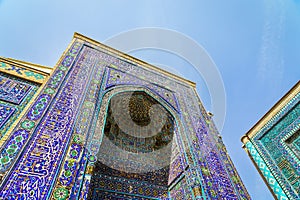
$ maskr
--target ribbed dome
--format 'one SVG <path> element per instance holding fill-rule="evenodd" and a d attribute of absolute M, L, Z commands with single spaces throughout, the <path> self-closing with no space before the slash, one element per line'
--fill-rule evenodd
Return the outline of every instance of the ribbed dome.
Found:
<path fill-rule="evenodd" d="M 148 98 L 146 95 L 141 92 L 134 92 L 130 98 L 129 103 L 129 111 L 131 119 L 137 124 L 141 126 L 147 126 L 150 122 L 151 120 L 149 115 L 149 111 L 151 107 L 155 102 L 153 102 L 153 100 Z"/>
<path fill-rule="evenodd" d="M 143 152 L 151 152 L 164 147 L 169 144 L 172 140 L 174 132 L 174 120 L 170 113 L 162 106 L 158 106 L 159 102 L 143 91 L 137 91 L 133 92 L 125 92 L 117 94 L 111 98 L 109 105 L 104 132 L 108 139 L 117 146 L 127 151 L 136 153 Z"/>

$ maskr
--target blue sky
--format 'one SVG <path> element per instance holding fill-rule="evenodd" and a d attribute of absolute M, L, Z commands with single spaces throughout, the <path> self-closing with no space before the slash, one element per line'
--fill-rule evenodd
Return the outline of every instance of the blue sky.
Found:
<path fill-rule="evenodd" d="M 25 1 L 7 0 L 0 0 L 0 56 L 9 57 L 50 66 L 54 66 L 69 43 L 75 31 L 97 40 L 101 42 L 121 32 L 144 27 L 156 27 L 174 30 L 191 38 L 204 48 L 214 62 L 220 73 L 223 80 L 226 93 L 226 107 L 227 111 L 224 126 L 221 134 L 236 167 L 253 199 L 272 199 L 271 195 L 246 154 L 241 148 L 240 137 L 246 132 L 299 80 L 300 68 L 300 39 L 300 0 L 294 0 L 238 0 L 218 1 L 214 0 L 206 1 L 153 0 L 107 1 L 47 1 L 29 0 Z M 212 110 L 209 93 L 202 76 L 195 76 L 191 65 L 185 60 L 173 54 L 155 49 L 142 49 L 131 54 L 148 62 L 161 64 L 169 67 L 195 82 L 199 93 L 207 110 Z"/>

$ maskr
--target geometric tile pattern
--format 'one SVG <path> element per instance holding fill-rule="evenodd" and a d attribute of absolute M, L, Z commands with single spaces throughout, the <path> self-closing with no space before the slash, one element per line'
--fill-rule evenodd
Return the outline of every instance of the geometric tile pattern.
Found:
<path fill-rule="evenodd" d="M 188 87 L 183 87 L 183 84 L 174 81 L 161 75 L 144 70 L 141 67 L 134 63 L 131 64 L 130 61 L 123 60 L 118 58 L 113 55 L 104 55 L 100 58 L 107 63 L 107 65 L 127 73 L 125 75 L 129 77 L 128 74 L 145 80 L 149 80 L 157 85 L 162 85 L 167 89 L 171 91 L 176 91 L 175 95 L 178 100 L 178 105 L 183 108 L 182 115 L 185 124 L 187 124 L 188 132 L 192 133 L 196 132 L 199 138 L 195 137 L 191 138 L 195 134 L 187 134 L 188 140 L 192 141 L 189 145 L 185 140 L 185 145 L 192 150 L 186 153 L 188 161 L 196 163 L 197 167 L 194 168 L 197 177 L 203 177 L 205 188 L 202 195 L 213 196 L 217 199 L 222 195 L 218 190 L 222 188 L 213 180 L 218 178 L 222 184 L 223 175 L 217 173 L 211 174 L 209 172 L 210 168 L 207 168 L 207 163 L 206 158 L 194 160 L 194 156 L 200 158 L 207 152 L 212 151 L 210 147 L 198 144 L 203 144 L 199 141 L 204 137 L 209 145 L 214 140 L 208 141 L 209 136 L 205 137 L 207 135 L 214 135 L 218 133 L 217 129 L 210 130 L 209 134 L 207 128 L 202 129 L 202 127 L 207 127 L 207 117 L 205 109 L 204 109 L 200 100 L 194 97 L 197 95 L 195 91 Z M 249 196 L 235 169 L 232 167 L 232 163 L 227 155 L 222 157 L 227 164 L 225 169 L 232 179 L 237 190 L 231 189 L 231 191 L 237 191 L 242 198 L 249 198 Z M 117 86 L 121 83 L 124 76 L 118 75 L 112 77 Z M 132 83 L 130 84 L 136 83 L 135 79 L 131 78 L 131 81 L 126 81 L 127 84 Z M 97 45 L 89 44 L 94 48 L 103 51 Z M 221 143 L 223 152 L 227 152 Z M 225 183 L 222 187 L 229 187 Z M 196 182 L 202 182 L 199 180 L 192 180 Z M 199 172 L 199 168 L 205 172 Z M 214 151 L 220 151 L 220 149 L 215 149 Z M 214 126 L 212 122 L 210 126 Z M 223 193 L 226 197 L 226 192 Z M 227 183 L 231 181 L 226 180 Z M 219 161 L 223 163 L 223 160 Z M 190 155 L 195 154 L 197 155 Z"/>
<path fill-rule="evenodd" d="M 11 161 L 18 157 L 20 162 L 5 162 L 3 180 L 0 189 L 0 199 L 46 199 L 50 190 L 52 184 L 55 177 L 56 172 L 59 167 L 65 152 L 64 148 L 68 143 L 70 138 L 66 135 L 72 133 L 70 126 L 74 120 L 75 115 L 72 115 L 70 107 L 74 106 L 81 100 L 76 98 L 76 93 L 81 92 L 86 82 L 85 78 L 90 75 L 85 71 L 91 69 L 82 67 L 80 64 L 74 66 L 70 72 L 73 76 L 66 82 L 63 81 L 67 71 L 71 65 L 77 53 L 81 46 L 81 43 L 75 42 L 65 54 L 65 58 L 60 61 L 60 66 L 57 67 L 41 92 L 37 96 L 36 104 L 31 105 L 12 131 L 12 137 L 9 138 L 7 144 L 14 144 L 13 147 L 24 150 L 19 150 L 9 156 Z M 54 97 L 56 97 L 55 104 L 47 114 L 49 116 L 42 118 Z M 65 89 L 59 91 L 59 88 L 64 83 Z M 33 112 L 34 117 L 32 118 L 26 114 Z M 54 96 L 58 90 L 60 95 Z M 8 147 L 4 147 L 4 151 L 8 149 Z M 43 119 L 45 122 L 38 123 Z M 76 80 L 78 84 L 74 87 Z M 32 111 L 36 109 L 37 113 Z M 31 139 L 30 143 L 27 142 Z M 6 161 L 6 157 L 3 159 Z"/>
<path fill-rule="evenodd" d="M 5 107 L 5 111 L 2 110 L 0 116 L 1 121 L 0 130 L 0 146 L 4 145 L 5 138 L 10 137 L 9 134 L 11 127 L 17 120 L 21 118 L 20 114 L 22 113 L 34 96 L 39 88 L 39 84 L 28 81 L 24 79 L 18 78 L 14 76 L 0 72 L 0 80 L 1 78 L 0 87 L 0 104 Z M 0 150 L 0 160 L 2 157 L 2 150 Z M 11 113 L 8 115 L 7 114 L 7 112 Z M 5 112 L 6 114 L 2 113 Z"/>
<path fill-rule="evenodd" d="M 94 71 L 86 91 L 89 94 L 84 95 L 83 105 L 79 111 L 76 122 L 73 136 L 68 148 L 65 154 L 66 156 L 64 160 L 61 165 L 62 166 L 58 175 L 57 176 L 57 180 L 58 180 L 53 189 L 54 193 L 58 194 L 61 190 L 65 191 L 69 199 L 81 199 L 80 195 L 84 196 L 88 191 L 84 189 L 82 193 L 80 193 L 81 186 L 83 183 L 84 176 L 87 162 L 88 162 L 87 155 L 88 154 L 85 141 L 86 141 L 89 135 L 89 131 L 91 121 L 93 121 L 95 108 L 97 104 L 98 97 L 100 89 L 100 85 L 99 84 L 102 80 L 104 71 L 103 66 L 104 64 L 99 62 L 95 67 Z M 64 188 L 72 188 L 72 190 L 67 190 Z M 82 199 L 86 199 L 86 197 L 82 197 Z"/>
<path fill-rule="evenodd" d="M 219 199 L 223 197 L 229 199 L 250 199 L 249 195 L 247 192 L 231 162 L 223 159 L 217 154 L 213 159 L 217 159 L 219 164 L 214 166 L 212 162 L 211 166 L 206 165 L 208 161 L 204 158 L 199 161 L 204 155 L 208 155 L 212 151 L 217 152 L 220 150 L 215 148 L 215 142 L 207 139 L 218 130 L 208 130 L 207 123 L 204 119 L 206 116 L 206 112 L 203 108 L 201 102 L 196 98 L 196 94 L 192 88 L 184 86 L 179 82 L 175 81 L 166 76 L 145 70 L 141 67 L 127 61 L 114 57 L 116 55 L 102 54 L 100 59 L 108 64 L 106 65 L 114 68 L 123 72 L 118 74 L 110 74 L 108 82 L 106 78 L 103 82 L 107 84 L 105 88 L 113 82 L 115 89 L 109 88 L 108 91 L 115 91 L 117 93 L 118 89 L 122 90 L 120 86 L 125 83 L 127 86 L 123 88 L 123 91 L 129 90 L 130 87 L 143 85 L 148 88 L 149 85 L 156 85 L 161 86 L 170 91 L 174 91 L 175 98 L 178 102 L 182 117 L 181 120 L 185 123 L 188 130 L 180 130 L 176 136 L 180 142 L 185 144 L 179 145 L 180 151 L 186 157 L 180 162 L 188 162 L 189 169 L 184 168 L 183 173 L 186 184 L 181 184 L 187 186 L 184 195 L 187 199 L 190 194 L 192 200 L 191 190 L 195 191 L 194 195 L 201 198 Z M 169 100 L 165 99 L 172 96 L 157 92 L 161 95 L 157 99 L 163 98 L 164 101 L 170 104 Z M 226 197 L 226 190 L 223 188 L 228 188 L 235 193 L 232 197 Z M 199 142 L 198 137 L 191 138 L 196 132 L 200 137 L 204 137 L 204 143 L 206 146 Z M 209 172 L 219 168 L 225 173 L 211 173 Z M 178 187 L 178 193 L 174 189 L 172 194 L 180 194 L 183 188 Z M 206 173 L 203 179 L 200 166 L 203 166 Z M 100 107 L 101 112 L 97 115 L 102 116 L 106 113 Z M 106 106 L 105 99 L 101 99 L 101 103 Z M 92 47 L 101 51 L 103 50 L 96 46 Z M 223 169 L 225 160 L 228 164 Z M 179 174 L 183 167 L 178 167 Z M 100 147 L 92 146 L 95 150 Z M 187 136 L 187 140 L 182 138 Z M 236 181 L 230 181 L 231 178 Z M 223 151 L 227 150 L 222 147 Z M 218 182 L 213 181 L 218 179 Z M 142 79 L 144 81 L 138 81 Z M 176 105 L 172 103 L 171 105 Z"/>
<path fill-rule="evenodd" d="M 7 122 L 15 110 L 15 108 L 2 104 L 0 104 L 0 129 L 6 122 L 6 120 Z"/>
<path fill-rule="evenodd" d="M 299 126 L 295 132 L 294 130 L 291 134 L 290 133 L 286 139 L 284 138 L 285 143 L 284 144 L 285 148 L 287 149 L 290 154 L 295 156 L 294 159 L 296 160 L 300 160 L 300 136 L 299 138 L 300 132 L 300 123 Z"/>
<path fill-rule="evenodd" d="M 132 198 L 145 199 L 161 196 L 166 199 L 251 199 L 228 155 L 225 147 L 213 122 L 206 113 L 193 85 L 166 73 L 161 73 L 154 69 L 127 56 L 113 51 L 90 40 L 76 36 L 59 61 L 56 67 L 36 98 L 35 102 L 31 104 L 14 128 L 4 147 L 1 151 L 1 161 L 5 164 L 0 166 L 3 178 L 0 187 L 0 199 L 86 199 L 91 185 L 91 179 L 98 179 L 100 186 L 95 191 L 95 197 L 112 199 L 116 197 L 126 199 Z M 158 184 L 159 179 L 154 178 L 167 173 L 164 168 L 156 172 L 139 175 L 132 173 L 126 175 L 129 181 L 124 180 L 124 173 L 119 174 L 109 169 L 105 169 L 106 173 L 97 175 L 97 156 L 102 142 L 108 105 L 113 95 L 130 91 L 136 91 L 145 92 L 168 110 L 174 119 L 174 137 L 177 144 L 171 157 L 172 170 L 164 180 L 167 185 L 162 186 Z M 16 73 L 22 73 L 22 69 L 12 68 Z M 127 157 L 123 157 L 120 162 L 126 162 Z M 109 188 L 113 188 L 116 193 L 109 192 Z M 110 159 L 117 165 L 119 160 Z M 132 141 L 126 141 L 130 145 Z M 154 161 L 159 163 L 160 159 Z M 136 181 L 143 179 L 147 181 Z"/>
<path fill-rule="evenodd" d="M 287 200 L 289 199 L 282 189 L 270 170 L 265 163 L 262 158 L 257 151 L 250 141 L 249 140 L 246 144 L 247 149 L 253 159 L 263 175 L 264 175 L 265 180 L 267 181 L 269 185 L 272 189 L 274 193 L 278 199 Z"/>
<path fill-rule="evenodd" d="M 251 140 L 252 144 L 257 150 L 274 176 L 278 181 L 280 185 L 285 192 L 288 197 L 294 199 L 300 197 L 300 164 L 299 155 L 296 153 L 299 152 L 290 150 L 296 147 L 293 142 L 299 138 L 299 134 L 295 134 L 300 128 L 300 94 L 298 93 L 262 128 L 255 134 Z M 291 143 L 289 146 L 286 141 L 290 141 Z"/>
<path fill-rule="evenodd" d="M 171 91 L 163 87 L 157 85 L 148 81 L 146 81 L 131 75 L 125 72 L 112 68 L 111 67 L 117 67 L 113 65 L 112 65 L 109 69 L 108 73 L 108 77 L 106 85 L 106 89 L 118 85 L 137 85 L 144 86 L 155 92 L 164 98 L 168 104 L 169 103 L 172 107 L 178 111 L 179 110 L 177 101 L 174 93 Z"/>
<path fill-rule="evenodd" d="M 23 134 L 19 134 L 20 132 L 12 134 L 10 132 L 12 126 L 17 120 L 21 118 L 20 114 L 22 113 L 34 96 L 39 88 L 38 84 L 7 74 L 0 72 L 0 139 L 1 143 L 0 154 L 0 175 L 4 176 L 3 175 L 7 169 L 6 169 L 11 163 L 15 161 L 15 156 L 23 149 L 22 145 L 24 141 L 24 136 L 28 133 L 22 132 Z"/>
<path fill-rule="evenodd" d="M 28 93 L 31 90 L 32 86 L 18 81 L 16 80 L 9 79 L 2 76 L 0 76 L 0 100 L 1 100 L 17 104 L 20 104 L 23 99 Z"/>
<path fill-rule="evenodd" d="M 167 197 L 168 185 L 168 178 L 170 169 L 169 164 L 174 131 L 174 120 L 171 115 L 162 106 L 156 111 L 166 113 L 166 120 L 165 124 L 159 125 L 160 115 L 152 115 L 151 119 L 146 114 L 153 105 L 158 105 L 157 101 L 145 92 L 124 92 L 115 95 L 111 98 L 106 119 L 102 141 L 95 166 L 94 173 L 91 182 L 89 194 L 92 195 L 98 190 L 105 191 L 123 192 L 128 194 L 148 197 L 159 198 Z M 129 123 L 129 116 L 133 116 L 137 123 L 145 125 L 143 129 L 139 126 L 133 123 Z M 158 132 L 154 135 L 146 134 L 155 129 L 155 126 L 160 126 Z M 126 108 L 128 104 L 135 109 L 130 109 L 127 117 L 126 115 Z M 158 155 L 152 155 L 154 152 L 163 151 Z M 154 121 L 152 125 L 149 125 L 150 121 Z M 122 123 L 121 128 L 118 126 Z M 140 135 L 144 134 L 145 138 Z M 141 156 L 146 154 L 147 157 Z"/>
<path fill-rule="evenodd" d="M 10 74 L 13 75 L 20 77 L 20 76 L 29 80 L 31 80 L 35 82 L 42 83 L 46 80 L 46 76 L 32 71 L 25 68 L 15 66 L 15 65 L 8 64 L 3 62 L 0 62 L 0 71 L 5 73 L 5 72 Z"/>
<path fill-rule="evenodd" d="M 111 177 L 112 180 L 104 179 L 100 172 L 105 171 L 103 170 L 98 171 L 99 165 L 96 162 L 95 167 L 95 176 L 97 177 L 92 177 L 92 181 L 90 186 L 96 191 L 97 189 L 101 189 L 103 192 L 103 186 L 94 183 L 98 183 L 111 185 L 110 189 L 116 191 L 116 195 L 119 192 L 117 187 L 111 187 L 119 184 L 122 189 L 123 193 L 130 193 L 133 195 L 148 195 L 148 199 L 153 195 L 159 196 L 161 197 L 165 195 L 166 187 L 160 186 L 159 188 L 156 182 L 155 185 L 153 181 L 159 181 L 161 185 L 163 182 L 167 183 L 166 176 L 169 170 L 157 170 L 150 173 L 134 174 L 122 172 L 121 174 L 125 177 L 118 178 L 116 172 L 114 177 Z M 111 94 L 110 92 L 113 92 L 117 94 L 121 91 L 127 91 L 130 89 L 134 91 L 143 89 L 129 86 L 121 88 L 115 89 L 107 93 L 107 94 L 102 100 L 102 104 L 100 110 L 98 122 L 97 127 L 100 127 L 95 132 L 93 138 L 90 149 L 91 154 L 97 154 L 97 152 L 101 153 L 101 157 L 97 160 L 104 159 L 109 163 L 113 162 L 114 167 L 119 166 L 141 166 L 141 169 L 146 169 L 146 167 L 154 167 L 144 162 L 145 163 L 138 161 L 143 157 L 137 157 L 136 162 L 130 162 L 126 157 L 117 159 L 118 152 L 114 152 L 112 148 L 108 148 L 105 144 L 107 143 L 103 139 L 97 142 L 97 138 L 101 138 L 101 132 L 100 132 L 102 125 L 102 119 L 107 122 L 107 118 L 105 116 L 106 111 L 102 109 L 106 107 L 108 101 Z M 183 169 L 179 166 L 174 168 L 170 169 L 173 177 L 178 174 L 175 170 Z M 164 160 L 163 157 L 169 157 L 168 152 L 165 154 L 161 154 L 158 160 Z M 147 182 L 147 181 L 151 181 L 153 183 L 146 186 L 142 184 Z M 135 156 L 131 152 L 128 156 Z M 117 182 L 122 179 L 122 184 Z M 153 96 L 157 100 L 159 96 Z M 181 163 L 177 161 L 177 165 L 181 165 Z M 143 181 L 137 180 L 142 177 Z M 113 179 L 116 183 L 112 184 Z M 105 186 L 108 188 L 105 190 L 108 190 L 109 186 Z M 165 179 L 159 177 L 164 177 Z M 131 184 L 134 182 L 136 184 Z M 113 196 L 116 198 L 118 196 Z M 149 93 L 149 90 L 146 91 Z"/>
<path fill-rule="evenodd" d="M 202 113 L 204 117 L 207 111 L 198 109 L 202 109 L 201 102 L 194 98 L 196 94 L 191 90 L 175 84 L 167 84 L 169 79 L 163 79 L 163 83 L 158 75 L 152 76 L 147 77 L 146 73 L 142 72 L 140 67 L 136 67 L 140 74 L 135 74 L 135 70 L 133 70 L 133 66 L 129 66 L 128 62 L 124 63 L 115 59 L 109 60 L 109 56 L 102 57 L 109 63 L 114 62 L 110 66 L 118 67 L 120 69 L 118 70 L 129 71 L 136 77 L 131 76 L 131 78 L 126 80 L 127 85 L 135 84 L 139 87 L 140 83 L 136 79 L 142 78 L 146 80 L 151 80 L 152 83 L 160 84 L 169 90 L 176 91 L 177 95 L 175 94 L 180 106 L 184 112 L 183 113 L 184 120 L 191 133 L 186 136 L 194 136 L 195 131 L 200 137 L 204 137 L 206 146 L 199 142 L 198 138 L 183 140 L 179 135 L 179 141 L 184 141 L 186 150 L 182 149 L 180 151 L 186 155 L 184 162 L 188 159 L 190 163 L 190 168 L 183 173 L 186 174 L 186 180 L 190 186 L 190 187 L 195 188 L 195 191 L 200 191 L 201 196 L 208 196 L 213 199 L 226 198 L 238 198 L 237 193 L 241 199 L 249 199 L 249 196 L 244 187 L 232 164 L 228 158 L 228 155 L 224 156 L 227 160 L 222 160 L 217 153 L 213 158 L 219 162 L 216 164 L 212 163 L 208 166 L 208 159 L 199 159 L 208 152 L 216 153 L 221 150 L 213 148 L 215 145 L 213 140 L 208 140 L 211 134 L 213 135 L 219 131 L 215 129 L 208 131 L 206 121 L 202 118 L 200 123 L 199 114 Z M 124 83 L 123 78 L 130 76 L 125 72 L 125 76 L 121 74 L 117 74 L 113 77 L 115 85 L 122 84 Z M 205 185 L 199 189 L 199 186 L 201 182 L 201 175 L 199 171 L 201 168 L 205 171 L 203 180 Z M 220 170 L 224 173 L 210 173 L 210 171 Z M 222 152 L 227 152 L 223 145 L 221 145 Z M 234 182 L 231 181 L 227 174 L 229 173 Z M 222 168 L 224 164 L 221 162 L 226 162 L 226 168 Z M 232 185 L 233 182 L 236 188 L 236 191 Z M 100 112 L 99 116 L 103 116 L 104 114 Z M 127 86 L 124 90 L 131 87 Z M 193 141 L 189 144 L 188 140 Z M 117 65 L 114 61 L 118 61 Z M 198 167 L 203 165 L 203 168 Z M 109 84 L 112 82 L 105 82 Z M 198 127 L 205 127 L 203 129 Z M 179 173 L 181 168 L 179 166 Z M 146 84 L 147 87 L 150 83 Z M 103 99 L 102 102 L 105 106 Z M 180 94 L 186 94 L 184 95 L 178 95 Z M 229 190 L 223 190 L 227 188 Z M 224 192 L 220 192 L 221 189 Z M 211 122 L 211 127 L 213 126 Z"/>

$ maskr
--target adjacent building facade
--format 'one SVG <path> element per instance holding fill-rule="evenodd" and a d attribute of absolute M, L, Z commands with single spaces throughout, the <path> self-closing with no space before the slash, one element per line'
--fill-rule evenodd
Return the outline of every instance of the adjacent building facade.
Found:
<path fill-rule="evenodd" d="M 72 41 L 53 69 L 47 67 L 5 58 L 0 58 L 0 114 L 0 199 L 179 199 L 251 199 L 240 178 L 232 162 L 210 115 L 207 114 L 196 92 L 194 83 L 172 74 L 118 51 L 77 33 L 75 34 Z"/>
<path fill-rule="evenodd" d="M 280 199 L 300 199 L 300 82 L 298 82 L 280 101 L 275 104 L 269 112 L 268 112 L 242 137 L 243 147 L 251 159 L 275 198 Z"/>

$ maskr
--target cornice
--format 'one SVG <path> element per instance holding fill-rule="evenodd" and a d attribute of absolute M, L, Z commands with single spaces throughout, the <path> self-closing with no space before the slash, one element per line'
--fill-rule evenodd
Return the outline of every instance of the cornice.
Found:
<path fill-rule="evenodd" d="M 147 69 L 154 70 L 165 75 L 174 79 L 182 82 L 185 83 L 194 88 L 196 87 L 196 83 L 195 83 L 191 81 L 174 74 L 171 73 L 155 66 L 129 55 L 118 50 L 101 43 L 95 40 L 76 32 L 75 31 L 73 38 L 74 38 L 85 41 L 101 48 L 107 51 L 120 57 L 130 61 L 139 65 L 146 68 Z"/>
<path fill-rule="evenodd" d="M 0 56 L 0 62 L 4 62 L 10 64 L 16 65 L 31 71 L 39 73 L 45 75 L 50 75 L 51 71 L 52 73 L 53 68 L 41 65 L 28 62 L 15 59 L 11 58 L 7 58 L 3 57 Z"/>
<path fill-rule="evenodd" d="M 245 144 L 261 129 L 277 114 L 280 110 L 296 96 L 300 91 L 300 81 L 299 81 L 279 100 L 258 122 L 246 133 L 246 134 L 242 136 L 241 141 Z"/>
<path fill-rule="evenodd" d="M 9 58 L 0 57 L 0 63 L 2 63 L 0 66 L 0 72 L 14 76 L 31 81 L 42 84 L 46 81 L 47 81 L 52 71 L 53 70 L 48 69 L 46 70 L 47 67 L 23 61 L 21 61 Z"/>

